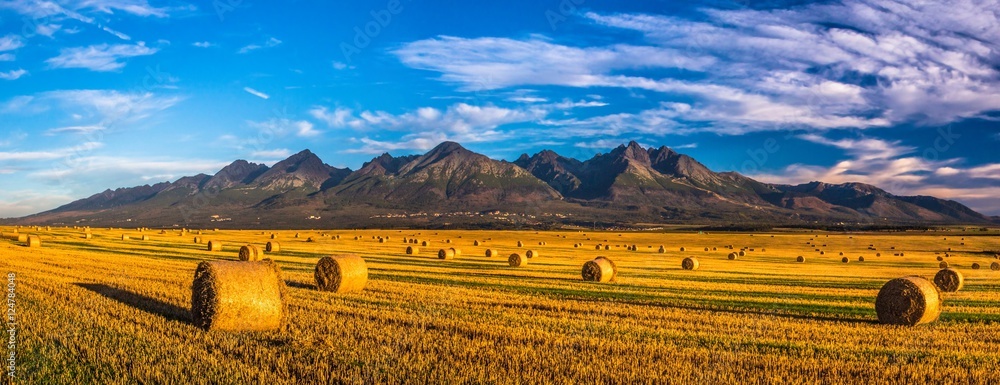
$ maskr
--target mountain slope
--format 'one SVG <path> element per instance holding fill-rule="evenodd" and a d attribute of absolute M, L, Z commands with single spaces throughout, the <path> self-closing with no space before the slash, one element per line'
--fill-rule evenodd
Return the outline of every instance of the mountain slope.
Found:
<path fill-rule="evenodd" d="M 513 162 L 494 160 L 451 142 L 444 142 L 425 154 L 395 157 L 384 153 L 354 171 L 329 166 L 308 149 L 270 166 L 238 160 L 211 176 L 202 174 L 162 183 L 106 191 L 43 213 L 19 219 L 26 224 L 88 223 L 109 225 L 138 222 L 148 226 L 193 225 L 217 225 L 220 220 L 238 227 L 315 226 L 314 221 L 324 217 L 322 224 L 329 227 L 410 224 L 424 226 L 458 220 L 453 216 L 428 213 L 464 212 L 467 223 L 483 220 L 482 212 L 504 211 L 537 224 L 543 216 L 549 221 L 629 223 L 774 223 L 793 224 L 838 223 L 872 224 L 987 223 L 994 221 L 957 202 L 922 196 L 896 196 L 871 185 L 856 183 L 832 184 L 814 182 L 798 185 L 779 185 L 762 183 L 734 172 L 715 173 L 693 158 L 664 147 L 645 149 L 634 141 L 582 162 L 547 150 L 528 157 L 526 153 Z M 377 218 L 407 218 L 409 213 L 425 213 L 417 219 L 386 221 Z"/>
<path fill-rule="evenodd" d="M 361 169 L 345 178 L 342 184 L 326 191 L 328 201 L 354 201 L 383 202 L 431 207 L 461 206 L 466 207 L 482 207 L 530 201 L 560 199 L 558 193 L 523 169 L 511 163 L 493 160 L 485 156 L 474 153 L 453 142 L 444 142 L 423 156 L 395 158 L 384 155 L 368 163 Z"/>

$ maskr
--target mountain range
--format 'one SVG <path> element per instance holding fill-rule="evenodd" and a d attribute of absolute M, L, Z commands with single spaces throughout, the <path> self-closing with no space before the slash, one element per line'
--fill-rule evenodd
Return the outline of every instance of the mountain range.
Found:
<path fill-rule="evenodd" d="M 386 153 L 371 160 L 355 171 L 329 166 L 307 149 L 269 167 L 239 159 L 213 175 L 199 174 L 164 183 L 108 190 L 49 211 L 14 220 L 26 224 L 87 224 L 97 226 L 120 226 L 129 222 L 149 226 L 192 226 L 250 228 L 322 228 L 431 226 L 504 227 L 569 224 L 752 224 L 799 225 L 844 223 L 876 225 L 927 224 L 986 224 L 993 220 L 957 202 L 924 196 L 896 196 L 876 187 L 859 183 L 831 184 L 816 182 L 798 185 L 767 184 L 733 172 L 713 172 L 693 158 L 665 147 L 645 149 L 634 141 L 582 162 L 547 150 L 532 155 L 524 154 L 512 162 L 495 160 L 466 149 L 456 142 L 443 142 L 426 154 L 395 157 Z"/>

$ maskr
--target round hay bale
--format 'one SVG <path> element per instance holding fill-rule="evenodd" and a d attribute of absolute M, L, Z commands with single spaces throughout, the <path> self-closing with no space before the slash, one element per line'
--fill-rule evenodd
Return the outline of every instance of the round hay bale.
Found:
<path fill-rule="evenodd" d="M 943 292 L 956 292 L 962 289 L 964 285 L 964 276 L 958 270 L 945 267 L 935 275 L 934 280 L 935 285 Z"/>
<path fill-rule="evenodd" d="M 194 243 L 198 244 L 202 243 L 202 238 L 198 237 L 194 237 Z"/>
<path fill-rule="evenodd" d="M 528 265 L 528 257 L 523 257 L 517 253 L 513 253 L 508 257 L 508 262 L 510 267 L 522 267 Z"/>
<path fill-rule="evenodd" d="M 17 241 L 23 243 L 29 242 L 28 241 L 29 235 L 25 234 L 18 234 L 16 237 Z"/>
<path fill-rule="evenodd" d="M 737 259 L 739 255 L 737 253 L 733 252 L 728 254 L 728 259 L 731 260 L 735 260 Z"/>
<path fill-rule="evenodd" d="M 662 246 L 659 246 L 658 253 L 665 253 L 666 251 L 664 247 L 664 246 L 660 245 Z"/>
<path fill-rule="evenodd" d="M 423 247 L 427 247 L 429 246 L 429 242 L 428 241 L 424 241 L 419 244 Z"/>
<path fill-rule="evenodd" d="M 378 243 L 385 243 L 385 238 L 379 238 L 378 241 Z M 313 238 L 308 238 L 311 239 Z"/>
<path fill-rule="evenodd" d="M 883 324 L 913 326 L 936 321 L 941 312 L 940 293 L 935 285 L 926 279 L 918 276 L 908 276 L 888 281 L 880 290 L 875 302 L 876 311 L 879 322 Z"/>
<path fill-rule="evenodd" d="M 880 253 L 876 253 L 876 257 L 880 257 L 882 255 Z"/>
<path fill-rule="evenodd" d="M 456 248 L 450 248 L 450 250 L 454 253 L 455 257 L 460 257 L 462 253 L 460 249 Z"/>
<path fill-rule="evenodd" d="M 937 256 L 936 259 L 938 261 L 943 261 L 944 258 L 940 256 Z"/>
<path fill-rule="evenodd" d="M 130 240 L 130 236 L 122 234 L 124 235 L 121 236 L 121 240 L 124 241 Z"/>
<path fill-rule="evenodd" d="M 26 246 L 32 248 L 37 247 L 41 247 L 41 240 L 39 236 L 35 235 L 31 235 L 26 237 Z"/>
<path fill-rule="evenodd" d="M 241 246 L 238 255 L 240 261 L 259 261 L 261 254 L 260 250 L 256 245 L 247 245 Z"/>
<path fill-rule="evenodd" d="M 438 253 L 438 258 L 441 259 L 454 259 L 455 257 L 454 249 L 440 249 Z"/>
<path fill-rule="evenodd" d="M 825 255 L 825 251 L 820 251 L 820 255 Z"/>
<path fill-rule="evenodd" d="M 699 267 L 699 263 L 697 259 L 693 257 L 687 257 L 689 258 L 684 258 L 681 265 L 684 270 L 697 270 Z"/>
<path fill-rule="evenodd" d="M 862 256 L 859 256 L 858 259 L 859 262 L 864 262 L 865 260 L 866 259 Z"/>
<path fill-rule="evenodd" d="M 684 247 L 680 247 L 680 251 L 683 252 L 687 251 L 686 250 L 686 248 Z"/>
<path fill-rule="evenodd" d="M 738 256 L 742 257 L 746 256 L 746 252 L 742 250 L 738 252 Z"/>
<path fill-rule="evenodd" d="M 605 245 L 604 248 L 605 251 L 609 251 L 610 249 L 610 245 Z"/>
<path fill-rule="evenodd" d="M 598 257 L 593 260 L 587 262 L 583 265 L 582 272 L 582 277 L 584 281 L 599 282 L 610 282 L 617 276 L 618 270 L 613 261 L 605 257 Z"/>
<path fill-rule="evenodd" d="M 939 264 L 939 268 L 944 269 L 945 269 L 949 267 L 949 263 L 945 261 L 941 261 Z"/>
<path fill-rule="evenodd" d="M 349 254 L 344 255 L 338 255 L 326 256 L 319 260 L 316 266 L 314 276 L 316 281 L 317 289 L 321 291 L 340 293 L 356 292 L 364 289 L 368 279 L 368 270 L 365 262 L 360 256 Z"/>
<path fill-rule="evenodd" d="M 533 258 L 538 256 L 538 254 L 536 251 L 532 250 L 527 250 L 525 253 L 526 258 Z"/>
<path fill-rule="evenodd" d="M 522 241 L 518 241 L 517 243 L 517 247 L 523 247 L 523 243 Z"/>
<path fill-rule="evenodd" d="M 92 233 L 85 233 L 83 237 L 85 239 L 92 239 L 93 237 Z"/>
<path fill-rule="evenodd" d="M 294 238 L 300 238 L 300 233 L 295 233 L 294 236 Z"/>
<path fill-rule="evenodd" d="M 473 243 L 473 246 L 480 246 L 480 242 L 477 240 L 476 239 Z"/>
<path fill-rule="evenodd" d="M 803 263 L 805 262 L 805 258 L 803 256 L 799 256 L 796 258 L 796 262 Z"/>
<path fill-rule="evenodd" d="M 842 263 L 849 263 L 849 258 L 845 257 L 842 258 Z"/>
<path fill-rule="evenodd" d="M 315 238 L 313 237 L 308 237 L 306 241 L 310 243 L 315 242 Z M 382 243 L 381 241 L 380 243 Z"/>
<path fill-rule="evenodd" d="M 149 241 L 150 239 L 151 238 L 147 235 L 143 235 L 141 238 L 142 241 Z"/>
<path fill-rule="evenodd" d="M 209 241 L 208 242 L 208 246 L 207 244 L 208 251 L 222 251 L 223 247 L 223 246 L 222 242 L 213 240 Z"/>
<path fill-rule="evenodd" d="M 265 251 L 269 253 L 275 253 L 280 252 L 280 243 L 279 243 L 275 241 L 270 241 L 266 243 L 265 247 Z"/>
<path fill-rule="evenodd" d="M 485 255 L 487 258 L 491 258 L 498 255 L 497 252 L 491 249 L 487 249 L 486 251 L 485 249 Z"/>
<path fill-rule="evenodd" d="M 193 323 L 198 327 L 208 330 L 243 331 L 264 331 L 281 329 L 287 318 L 287 299 L 286 287 L 279 268 L 273 261 L 265 260 L 260 262 L 213 261 L 200 263 L 196 270 L 192 287 L 191 311 Z"/>
<path fill-rule="evenodd" d="M 979 270 L 981 267 L 979 263 L 973 263 L 971 266 L 972 269 L 975 270 Z"/>
<path fill-rule="evenodd" d="M 406 254 L 409 255 L 415 255 L 419 253 L 419 248 L 415 246 L 408 246 L 405 251 Z"/>
<path fill-rule="evenodd" d="M 602 245 L 598 244 L 595 249 L 597 250 L 601 250 L 602 249 Z"/>
<path fill-rule="evenodd" d="M 705 248 L 704 249 L 705 252 L 707 252 L 711 250 L 707 247 Z"/>
<path fill-rule="evenodd" d="M 843 256 L 844 254 L 845 253 L 841 252 L 840 251 L 839 256 Z"/>

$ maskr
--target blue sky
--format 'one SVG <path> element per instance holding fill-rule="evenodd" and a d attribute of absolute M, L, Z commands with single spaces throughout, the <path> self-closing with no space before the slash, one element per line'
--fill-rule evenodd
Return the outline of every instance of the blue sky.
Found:
<path fill-rule="evenodd" d="M 479 2 L 401 0 L 356 2 L 215 0 L 209 1 L 108 0 L 0 1 L 0 217 L 23 215 L 44 210 L 112 188 L 175 180 L 182 175 L 213 173 L 236 158 L 271 164 L 307 147 L 333 166 L 355 168 L 382 152 L 400 155 L 423 152 L 448 139 L 495 158 L 509 160 L 547 148 L 583 160 L 633 139 L 647 146 L 666 145 L 690 155 L 717 171 L 734 170 L 770 183 L 853 182 L 872 183 L 897 194 L 922 194 L 957 200 L 985 213 L 1000 216 L 1000 129 L 1000 25 L 997 4 L 968 1 L 664 1 L 622 2 L 587 0 Z"/>

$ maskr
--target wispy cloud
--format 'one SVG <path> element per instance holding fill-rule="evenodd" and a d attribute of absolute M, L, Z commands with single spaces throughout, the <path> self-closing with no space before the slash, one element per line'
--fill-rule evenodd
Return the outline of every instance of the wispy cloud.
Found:
<path fill-rule="evenodd" d="M 159 95 L 149 92 L 122 92 L 114 90 L 63 90 L 48 92 L 41 94 L 41 101 L 36 98 L 36 102 L 55 101 L 60 104 L 69 111 L 78 111 L 84 117 L 95 117 L 108 122 L 132 122 L 149 117 L 153 113 L 168 109 L 180 102 L 183 98 L 176 96 L 167 96 Z"/>
<path fill-rule="evenodd" d="M 0 52 L 15 50 L 24 46 L 24 42 L 19 36 L 15 35 L 7 35 L 0 38 Z"/>
<path fill-rule="evenodd" d="M 264 48 L 270 48 L 275 47 L 283 43 L 281 40 L 271 37 L 262 44 L 250 44 L 241 48 L 237 53 L 244 54 Z"/>
<path fill-rule="evenodd" d="M 243 90 L 248 93 L 250 94 L 266 100 L 270 98 L 270 96 L 269 95 L 249 87 L 244 87 Z"/>
<path fill-rule="evenodd" d="M 216 44 L 206 41 L 202 41 L 204 42 L 196 42 L 192 43 L 192 46 L 200 48 L 208 48 L 216 46 Z"/>
<path fill-rule="evenodd" d="M 3 53 L 5 54 L 0 54 L 0 62 L 16 61 L 16 57 L 14 54 L 10 53 Z"/>
<path fill-rule="evenodd" d="M 87 134 L 100 131 L 106 130 L 106 127 L 97 125 L 92 125 L 88 126 L 73 126 L 63 127 L 52 129 L 46 131 L 46 135 L 52 135 L 65 133 L 76 134 Z"/>
<path fill-rule="evenodd" d="M 275 149 L 271 150 L 264 150 L 252 151 L 251 156 L 256 158 L 277 159 L 284 159 L 289 157 L 293 153 L 287 149 Z"/>
<path fill-rule="evenodd" d="M 67 157 L 71 155 L 100 148 L 103 147 L 103 143 L 97 142 L 88 142 L 77 146 L 50 150 L 43 151 L 5 152 L 0 152 L 0 162 L 23 162 L 36 161 L 53 160 Z"/>
<path fill-rule="evenodd" d="M 28 71 L 21 69 L 13 70 L 6 72 L 0 72 L 0 80 L 14 80 L 18 79 L 24 75 L 29 73 Z"/>
<path fill-rule="evenodd" d="M 266 133 L 270 136 L 281 137 L 292 135 L 308 138 L 314 137 L 323 133 L 315 128 L 312 122 L 301 120 L 296 120 L 285 118 L 273 118 L 265 121 L 247 121 L 246 123 L 249 127 L 258 131 Z M 245 145 L 248 143 L 241 143 L 240 146 Z"/>
<path fill-rule="evenodd" d="M 126 44 L 114 45 L 103 44 L 86 47 L 70 48 L 62 49 L 59 56 L 46 60 L 51 68 L 82 68 L 94 71 L 106 72 L 119 70 L 125 67 L 124 59 L 155 54 L 159 49 L 147 47 L 143 45 L 130 45 Z"/>

